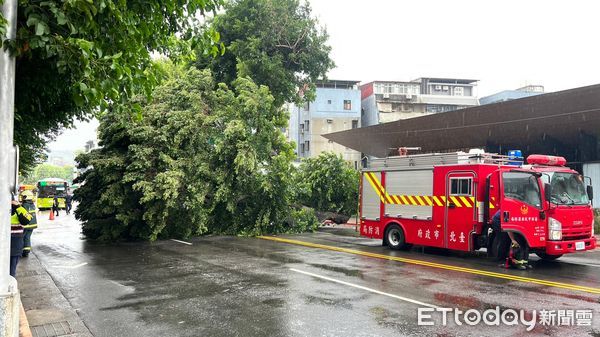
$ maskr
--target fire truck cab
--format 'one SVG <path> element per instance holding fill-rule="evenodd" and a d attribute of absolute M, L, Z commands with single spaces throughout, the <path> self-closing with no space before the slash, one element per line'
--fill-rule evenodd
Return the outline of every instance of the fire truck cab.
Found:
<path fill-rule="evenodd" d="M 360 196 L 360 230 L 362 236 L 383 240 L 383 244 L 395 249 L 403 249 L 415 245 L 436 247 L 462 251 L 472 251 L 487 247 L 488 255 L 501 260 L 508 254 L 510 243 L 507 232 L 513 232 L 523 248 L 545 259 L 556 259 L 564 254 L 594 249 L 596 245 L 593 229 L 593 214 L 590 202 L 593 196 L 591 181 L 565 165 L 566 161 L 561 157 L 538 155 L 530 155 L 526 164 L 517 158 L 478 151 L 398 156 L 372 160 L 362 174 Z"/>

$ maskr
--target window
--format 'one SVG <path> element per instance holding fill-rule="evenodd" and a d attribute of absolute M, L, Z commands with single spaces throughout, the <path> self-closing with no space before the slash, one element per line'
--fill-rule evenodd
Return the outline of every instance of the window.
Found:
<path fill-rule="evenodd" d="M 310 121 L 309 120 L 305 120 L 304 126 L 304 130 L 307 131 L 309 131 L 310 130 L 309 125 L 310 125 Z"/>
<path fill-rule="evenodd" d="M 310 141 L 305 141 L 305 149 L 307 152 L 310 151 Z"/>
<path fill-rule="evenodd" d="M 304 124 L 300 124 L 299 127 L 299 128 L 301 132 L 304 131 Z"/>
<path fill-rule="evenodd" d="M 551 187 L 551 195 L 550 202 L 561 205 L 587 205 L 589 202 L 583 176 L 576 174 L 565 172 L 550 172 L 544 174 L 542 177 L 542 181 L 546 184 L 551 177 L 550 183 Z"/>
<path fill-rule="evenodd" d="M 344 100 L 344 110 L 351 110 L 352 108 L 351 100 Z"/>
<path fill-rule="evenodd" d="M 383 93 L 383 84 L 378 83 L 374 85 L 374 92 L 375 94 L 379 94 Z"/>
<path fill-rule="evenodd" d="M 358 120 L 352 120 L 352 129 L 354 129 L 358 128 Z"/>
<path fill-rule="evenodd" d="M 305 150 L 305 146 L 303 142 L 301 145 L 300 143 L 300 150 L 301 154 L 304 154 Z"/>
<path fill-rule="evenodd" d="M 309 111 L 310 109 L 310 103 L 308 102 L 307 101 L 304 105 L 304 111 Z"/>
<path fill-rule="evenodd" d="M 326 119 L 326 122 L 329 124 L 333 123 L 333 119 Z"/>
<path fill-rule="evenodd" d="M 461 196 L 468 196 L 472 195 L 472 178 L 451 178 L 451 184 L 450 195 Z"/>
<path fill-rule="evenodd" d="M 533 174 L 522 172 L 506 172 L 502 174 L 503 181 L 504 197 L 521 201 L 539 208 L 541 207 L 541 202 L 540 191 L 537 179 Z"/>
<path fill-rule="evenodd" d="M 332 100 L 327 100 L 327 104 L 332 104 Z"/>
<path fill-rule="evenodd" d="M 457 96 L 464 96 L 464 88 L 462 87 L 455 87 L 454 90 L 454 95 Z"/>

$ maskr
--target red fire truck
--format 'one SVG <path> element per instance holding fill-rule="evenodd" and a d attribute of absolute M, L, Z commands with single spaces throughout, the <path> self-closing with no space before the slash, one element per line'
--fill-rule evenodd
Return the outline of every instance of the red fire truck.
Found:
<path fill-rule="evenodd" d="M 363 170 L 360 193 L 360 225 L 361 235 L 377 239 L 383 239 L 383 243 L 393 249 L 404 249 L 414 245 L 437 247 L 462 251 L 473 251 L 485 247 L 491 257 L 502 259 L 508 254 L 510 243 L 507 232 L 512 231 L 526 253 L 534 252 L 543 259 L 553 260 L 565 254 L 594 249 L 596 245 L 593 229 L 593 214 L 590 202 L 593 196 L 590 179 L 565 166 L 566 160 L 561 157 L 538 155 L 528 156 L 526 165 L 512 157 L 485 153 L 481 150 L 466 152 L 396 156 L 372 160 L 368 168 Z M 492 221 L 495 214 L 500 218 L 499 224 Z"/>

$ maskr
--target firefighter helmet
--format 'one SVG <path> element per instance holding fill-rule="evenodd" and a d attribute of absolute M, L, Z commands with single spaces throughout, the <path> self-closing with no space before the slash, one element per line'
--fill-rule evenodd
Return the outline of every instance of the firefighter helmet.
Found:
<path fill-rule="evenodd" d="M 20 194 L 21 198 L 22 201 L 27 199 L 28 200 L 33 200 L 34 195 L 33 194 L 30 190 L 25 190 Z"/>

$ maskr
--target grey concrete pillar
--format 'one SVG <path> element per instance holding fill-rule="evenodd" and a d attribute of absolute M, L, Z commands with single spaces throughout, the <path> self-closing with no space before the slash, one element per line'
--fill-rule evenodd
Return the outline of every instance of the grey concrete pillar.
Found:
<path fill-rule="evenodd" d="M 10 186 L 13 179 L 11 169 L 14 165 L 13 144 L 14 110 L 15 76 L 15 59 L 4 49 L 0 47 L 0 337 L 17 337 L 19 333 L 19 317 L 20 301 L 16 280 L 9 276 L 10 234 L 10 205 L 11 191 Z M 4 0 L 1 9 L 1 13 L 8 22 L 7 31 L 7 38 L 14 38 L 16 33 L 17 5 L 17 0 Z M 4 41 L 5 37 L 1 37 L 0 41 Z"/>

